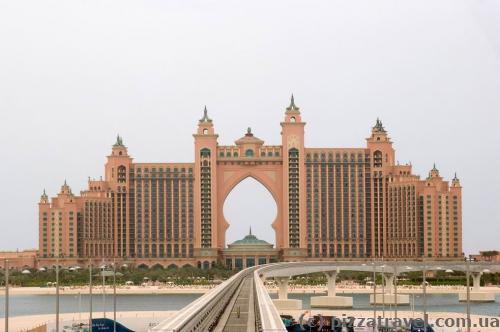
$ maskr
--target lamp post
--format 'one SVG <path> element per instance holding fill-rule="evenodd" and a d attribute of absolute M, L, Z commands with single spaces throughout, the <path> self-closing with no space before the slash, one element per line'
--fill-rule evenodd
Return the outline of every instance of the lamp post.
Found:
<path fill-rule="evenodd" d="M 5 279 L 5 331 L 8 332 L 9 330 L 9 268 L 8 263 L 9 263 L 8 259 L 4 259 Z"/>
<path fill-rule="evenodd" d="M 398 274 L 397 267 L 397 263 L 395 263 L 394 268 L 394 304 L 395 302 L 394 309 L 394 316 L 395 320 L 397 320 L 398 310 L 398 303 L 397 282 Z"/>
<path fill-rule="evenodd" d="M 376 270 L 375 261 L 372 262 L 373 266 L 373 280 L 374 284 L 373 291 L 373 308 L 374 324 L 373 331 L 377 331 L 377 323 L 376 325 L 377 319 L 376 312 L 377 306 L 376 287 Z"/>
<path fill-rule="evenodd" d="M 382 307 L 383 317 L 385 320 L 385 264 L 383 264 L 382 267 Z M 382 259 L 382 264 L 383 262 L 383 257 Z"/>
<path fill-rule="evenodd" d="M 60 325 L 59 327 L 60 322 L 59 311 L 60 313 L 59 292 L 59 254 L 56 258 L 56 332 L 59 332 L 60 330 Z"/>
<path fill-rule="evenodd" d="M 428 321 L 427 320 L 427 302 L 426 283 L 426 268 L 424 265 L 423 272 L 423 306 L 424 324 L 424 331 L 427 332 Z"/>
<path fill-rule="evenodd" d="M 106 266 L 104 263 L 101 267 L 102 283 L 102 288 L 103 292 L 102 292 L 103 310 L 103 315 L 105 319 L 106 317 L 106 312 L 105 305 L 106 301 L 105 296 L 106 298 L 105 283 L 105 272 Z"/>
<path fill-rule="evenodd" d="M 92 332 L 93 328 L 92 323 L 92 281 L 92 261 L 93 260 L 89 259 L 89 331 Z"/>
<path fill-rule="evenodd" d="M 113 332 L 116 332 L 116 261 L 114 257 L 113 260 Z"/>
<path fill-rule="evenodd" d="M 79 321 L 81 321 L 82 308 L 81 303 L 81 294 L 82 293 L 78 292 L 78 303 L 79 317 Z"/>
<path fill-rule="evenodd" d="M 470 286 L 469 288 L 470 282 L 470 259 L 466 257 L 466 287 L 467 287 L 466 291 L 466 295 L 467 297 L 466 302 L 467 328 L 467 332 L 470 332 L 471 323 L 470 316 Z"/>

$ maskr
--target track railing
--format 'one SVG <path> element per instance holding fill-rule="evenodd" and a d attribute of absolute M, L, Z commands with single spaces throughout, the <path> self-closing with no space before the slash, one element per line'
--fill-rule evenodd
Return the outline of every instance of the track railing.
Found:
<path fill-rule="evenodd" d="M 257 268 L 254 272 L 254 283 L 255 297 L 254 295 L 256 306 L 255 304 L 256 329 L 260 332 L 287 332 L 279 313 L 271 299 L 267 290 L 264 285 L 263 281 L 261 280 L 259 272 L 262 268 Z"/>
<path fill-rule="evenodd" d="M 241 271 L 207 293 L 194 301 L 179 311 L 176 315 L 161 322 L 155 327 L 150 330 L 153 332 L 179 332 L 212 331 L 238 287 L 245 277 L 252 273 L 255 268 L 249 268 Z"/>

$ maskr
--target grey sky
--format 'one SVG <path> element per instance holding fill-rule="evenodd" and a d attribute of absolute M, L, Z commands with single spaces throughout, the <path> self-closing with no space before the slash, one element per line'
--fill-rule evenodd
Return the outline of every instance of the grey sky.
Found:
<path fill-rule="evenodd" d="M 464 188 L 464 242 L 466 253 L 484 249 L 500 249 L 499 187 L 500 152 L 500 3 L 496 1 L 394 1 L 58 1 L 0 1 L 0 249 L 30 248 L 38 245 L 37 202 L 44 187 L 52 197 L 66 178 L 76 193 L 85 188 L 88 176 L 97 177 L 103 174 L 104 161 L 117 132 L 122 135 L 131 155 L 138 161 L 193 161 L 193 133 L 206 103 L 222 144 L 230 144 L 251 126 L 255 135 L 272 145 L 280 142 L 280 122 L 292 91 L 306 121 L 306 145 L 310 147 L 329 146 L 338 147 L 363 146 L 376 117 L 380 117 L 393 139 L 399 162 L 413 162 L 415 173 L 425 176 L 435 161 L 444 177 L 450 179 L 456 170 Z M 269 227 L 276 209 L 270 196 L 254 194 L 261 189 L 250 181 L 236 188 L 225 209 L 233 227 L 228 235 L 230 242 L 246 234 L 250 222 L 257 236 L 275 242 Z M 245 205 L 240 197 L 250 197 L 252 206 Z"/>

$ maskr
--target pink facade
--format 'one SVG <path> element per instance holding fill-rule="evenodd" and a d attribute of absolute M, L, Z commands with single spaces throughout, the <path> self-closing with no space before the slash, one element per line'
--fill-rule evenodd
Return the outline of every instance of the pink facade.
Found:
<path fill-rule="evenodd" d="M 223 204 L 231 190 L 245 178 L 252 177 L 264 185 L 275 199 L 278 212 L 272 226 L 276 233 L 276 246 L 281 260 L 328 259 L 358 259 L 378 257 L 397 258 L 457 258 L 462 256 L 461 186 L 456 176 L 451 183 L 443 180 L 435 167 L 424 180 L 413 174 L 411 165 L 397 165 L 392 142 L 378 119 L 364 148 L 309 148 L 305 146 L 305 124 L 293 98 L 281 124 L 282 145 L 267 145 L 249 130 L 231 146 L 219 145 L 213 121 L 208 116 L 206 109 L 194 135 L 194 163 L 135 163 L 119 136 L 105 165 L 104 180 L 89 180 L 89 188 L 76 197 L 66 184 L 52 201 L 44 194 L 40 202 L 40 259 L 52 260 L 57 256 L 76 259 L 116 257 L 125 260 L 165 264 L 197 264 L 222 260 L 226 245 L 225 234 L 230 222 L 223 215 Z"/>

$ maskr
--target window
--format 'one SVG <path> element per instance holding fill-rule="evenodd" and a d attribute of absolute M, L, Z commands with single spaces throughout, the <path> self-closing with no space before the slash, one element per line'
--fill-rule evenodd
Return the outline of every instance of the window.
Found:
<path fill-rule="evenodd" d="M 119 166 L 117 172 L 118 172 L 117 177 L 118 182 L 121 183 L 127 182 L 126 181 L 126 167 L 122 165 L 123 166 Z"/>
<path fill-rule="evenodd" d="M 382 165 L 382 152 L 377 150 L 377 151 L 374 152 L 374 157 L 373 155 L 374 163 L 374 167 L 381 167 Z"/>
<path fill-rule="evenodd" d="M 202 148 L 204 149 L 201 149 L 200 153 L 202 157 L 210 157 L 210 150 L 206 148 Z"/>
<path fill-rule="evenodd" d="M 247 149 L 245 152 L 245 156 L 248 157 L 253 157 L 254 155 L 254 151 L 251 149 Z"/>
<path fill-rule="evenodd" d="M 205 128 L 203 130 L 203 135 L 208 135 L 208 130 L 209 129 Z"/>
<path fill-rule="evenodd" d="M 293 115 L 290 119 L 290 122 L 295 123 L 296 121 L 296 119 Z"/>

